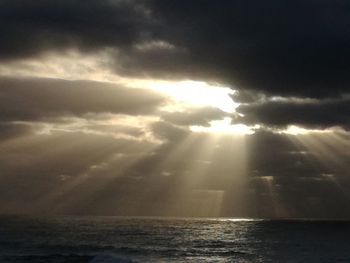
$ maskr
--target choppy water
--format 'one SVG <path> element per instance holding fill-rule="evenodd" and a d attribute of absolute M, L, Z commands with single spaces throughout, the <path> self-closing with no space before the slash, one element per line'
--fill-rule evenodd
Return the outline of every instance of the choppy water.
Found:
<path fill-rule="evenodd" d="M 11 262 L 53 262 L 57 263 L 66 262 L 73 263 L 91 262 L 95 263 L 104 262 L 275 262 L 350 262 L 350 222 L 290 221 L 243 221 L 220 219 L 167 219 L 145 218 L 97 217 L 42 217 L 38 218 L 1 216 L 0 221 L 0 262 L 4 263 Z"/>

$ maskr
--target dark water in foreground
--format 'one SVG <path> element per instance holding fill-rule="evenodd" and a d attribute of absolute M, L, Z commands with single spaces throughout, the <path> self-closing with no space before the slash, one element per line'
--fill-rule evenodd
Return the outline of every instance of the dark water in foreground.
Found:
<path fill-rule="evenodd" d="M 318 262 L 350 262 L 350 222 L 289 221 L 241 221 L 221 219 L 214 220 L 206 219 L 165 219 L 143 218 L 97 217 L 48 217 L 34 218 L 1 216 L 0 221 L 0 263 L 13 262 L 60 262 L 78 263 L 87 262 L 214 262 Z"/>

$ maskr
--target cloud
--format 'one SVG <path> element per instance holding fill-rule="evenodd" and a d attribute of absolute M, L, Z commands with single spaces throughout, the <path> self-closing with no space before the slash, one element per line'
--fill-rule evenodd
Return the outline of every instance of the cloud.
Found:
<path fill-rule="evenodd" d="M 143 4 L 137 1 L 128 0 L 116 1 L 83 1 L 77 0 L 66 2 L 48 1 L 42 0 L 34 2 L 12 1 L 4 0 L 0 2 L 0 12 L 2 19 L 0 30 L 3 40 L 0 45 L 0 57 L 3 59 L 11 59 L 26 56 L 33 56 L 48 50 L 58 50 L 68 48 L 76 48 L 88 51 L 99 49 L 105 47 L 127 47 L 140 40 L 148 39 L 150 32 L 146 30 L 148 24 L 153 23 L 149 16 L 149 12 Z"/>
<path fill-rule="evenodd" d="M 30 126 L 24 124 L 4 122 L 0 122 L 0 142 L 3 140 L 7 140 L 7 139 L 19 137 L 19 136 L 31 133 L 33 131 Z"/>
<path fill-rule="evenodd" d="M 242 89 L 250 89 L 272 94 L 316 97 L 333 96 L 348 91 L 347 84 L 349 80 L 346 73 L 348 69 L 347 59 L 350 55 L 347 47 L 349 43 L 349 32 L 346 28 L 349 21 L 346 14 L 350 8 L 350 4 L 343 1 L 298 1 L 288 2 L 272 1 L 262 1 L 222 1 L 218 4 L 214 4 L 210 1 L 202 1 L 201 3 L 173 2 L 169 4 L 161 1 L 153 1 L 153 16 L 161 17 L 164 30 L 165 39 L 177 46 L 184 47 L 188 53 L 188 59 L 184 73 L 197 75 L 201 72 L 204 76 L 220 78 L 229 82 Z"/>
<path fill-rule="evenodd" d="M 148 115 L 154 113 L 160 105 L 166 101 L 165 97 L 146 89 L 132 89 L 112 84 L 88 81 L 69 81 L 54 79 L 24 78 L 23 79 L 7 78 L 0 78 L 0 120 L 5 121 L 29 121 L 55 117 L 70 116 L 82 116 L 89 113 L 107 113 L 137 115 Z"/>
<path fill-rule="evenodd" d="M 188 204 L 204 203 L 206 193 L 224 193 L 222 216 L 246 216 L 242 206 L 249 208 L 249 216 L 272 217 L 276 216 L 315 217 L 350 216 L 346 191 L 350 184 L 347 174 L 350 160 L 348 131 L 296 136 L 277 132 L 289 125 L 297 125 L 305 128 L 324 129 L 335 126 L 349 130 L 349 69 L 350 45 L 349 16 L 350 4 L 346 1 L 323 0 L 271 1 L 192 1 L 77 0 L 67 1 L 40 0 L 36 1 L 0 0 L 0 75 L 9 77 L 0 77 L 0 212 L 21 212 L 136 215 L 187 215 L 193 213 Z M 131 88 L 136 82 L 140 85 L 169 80 L 185 80 L 193 86 L 196 80 L 219 86 L 228 86 L 240 92 L 233 94 L 234 101 L 241 104 L 232 115 L 212 107 L 178 107 L 168 95 L 153 91 L 148 87 Z M 227 135 L 195 133 L 188 128 L 195 125 L 207 126 L 211 120 L 232 117 L 235 123 L 260 124 L 262 128 L 238 141 Z M 96 82 L 92 80 L 114 81 L 119 83 Z M 175 83 L 165 88 L 179 88 Z M 220 106 L 221 98 L 214 103 Z M 205 95 L 196 91 L 193 95 Z"/>
<path fill-rule="evenodd" d="M 245 115 L 239 120 L 247 123 L 254 124 L 258 123 L 266 126 L 279 127 L 284 127 L 290 125 L 297 125 L 309 128 L 318 128 L 323 129 L 336 126 L 341 127 L 345 129 L 349 129 L 350 119 L 350 102 L 348 97 L 337 99 L 328 99 L 316 101 L 301 100 L 299 101 L 292 98 L 278 101 L 272 101 L 274 100 L 253 103 L 249 104 L 243 104 L 236 110 Z"/>
<path fill-rule="evenodd" d="M 350 56 L 349 49 L 348 13 L 350 4 L 344 1 L 296 1 L 286 3 L 278 1 L 221 1 L 219 5 L 206 0 L 200 3 L 151 1 L 142 2 L 129 0 L 117 1 L 82 1 L 76 0 L 68 2 L 44 1 L 29 2 L 15 1 L 1 1 L 0 6 L 2 21 L 0 28 L 2 39 L 0 46 L 0 58 L 8 60 L 38 55 L 45 51 L 62 50 L 74 48 L 82 52 L 95 52 L 109 48 L 115 51 L 115 62 L 110 65 L 120 72 L 137 76 L 154 76 L 168 78 L 215 80 L 229 84 L 239 89 L 246 89 L 274 95 L 293 96 L 303 96 L 319 98 L 331 96 L 335 97 L 348 92 L 349 81 L 347 60 Z"/>

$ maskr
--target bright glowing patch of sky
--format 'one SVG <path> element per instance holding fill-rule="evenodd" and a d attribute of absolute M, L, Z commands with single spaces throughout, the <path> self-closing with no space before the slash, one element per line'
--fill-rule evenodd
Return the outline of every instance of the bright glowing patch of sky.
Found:
<path fill-rule="evenodd" d="M 232 118 L 228 117 L 223 118 L 225 119 L 219 120 L 214 120 L 210 122 L 210 126 L 209 127 L 197 126 L 191 126 L 190 129 L 195 132 L 204 132 L 208 133 L 225 134 L 246 135 L 254 134 L 255 130 L 259 128 L 259 126 L 256 126 L 252 127 L 242 124 L 232 124 Z"/>
<path fill-rule="evenodd" d="M 228 87 L 218 86 L 209 84 L 205 82 L 197 81 L 181 81 L 177 82 L 173 81 L 145 81 L 145 86 L 169 95 L 177 102 L 184 102 L 196 106 L 210 106 L 215 107 L 225 112 L 229 113 L 233 113 L 240 104 L 233 101 L 232 96 L 235 92 L 235 91 Z"/>

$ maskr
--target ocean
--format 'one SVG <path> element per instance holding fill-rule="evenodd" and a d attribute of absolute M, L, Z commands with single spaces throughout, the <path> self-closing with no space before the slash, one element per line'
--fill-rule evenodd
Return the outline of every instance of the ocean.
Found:
<path fill-rule="evenodd" d="M 350 262 L 350 222 L 342 221 L 286 220 L 251 220 L 229 219 L 192 219 L 125 217 L 71 217 L 65 216 L 53 217 L 0 216 L 0 263 L 23 263 L 27 262 L 50 263 L 70 263 L 161 262 L 266 262 L 303 262 L 307 263 L 336 262 Z"/>

